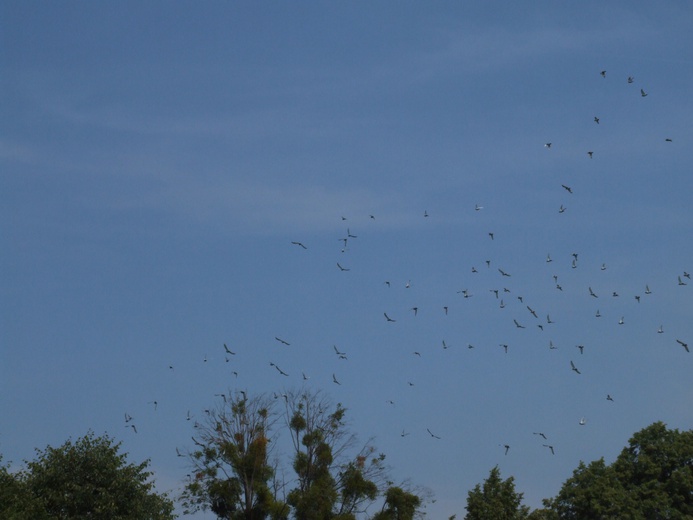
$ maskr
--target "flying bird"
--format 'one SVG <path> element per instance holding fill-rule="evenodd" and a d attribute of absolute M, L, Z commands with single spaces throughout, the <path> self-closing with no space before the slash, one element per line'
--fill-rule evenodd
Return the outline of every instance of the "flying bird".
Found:
<path fill-rule="evenodd" d="M 296 241 L 292 241 L 291 243 L 295 245 L 299 246 L 304 249 L 308 249 L 307 248 L 303 243 Z"/>
<path fill-rule="evenodd" d="M 526 328 L 526 327 L 522 325 L 515 319 L 512 320 L 517 328 L 522 328 L 522 329 Z"/>
<path fill-rule="evenodd" d="M 223 345 L 226 353 L 232 355 L 236 355 L 236 353 L 232 351 L 228 348 L 226 344 Z"/>
<path fill-rule="evenodd" d="M 598 117 L 595 116 L 594 118 L 594 122 L 598 124 L 599 124 L 600 121 Z"/>
<path fill-rule="evenodd" d="M 608 401 L 612 401 L 613 402 L 614 400 L 610 394 L 607 394 L 606 400 L 607 399 Z"/>
<path fill-rule="evenodd" d="M 676 339 L 676 342 L 682 346 L 686 351 L 686 352 L 690 352 L 688 345 L 688 344 L 679 339 Z"/>
<path fill-rule="evenodd" d="M 607 77 L 606 76 L 606 70 L 602 70 L 600 73 L 603 78 Z"/>
<path fill-rule="evenodd" d="M 588 151 L 587 153 L 590 159 L 593 158 L 593 151 Z"/>
<path fill-rule="evenodd" d="M 350 271 L 350 269 L 349 268 L 345 268 L 342 266 L 341 266 L 339 262 L 337 262 L 337 266 L 340 270 L 340 271 L 344 272 L 346 271 Z"/>
<path fill-rule="evenodd" d="M 275 340 L 289 347 L 290 343 L 278 337 L 275 337 Z"/>
<path fill-rule="evenodd" d="M 438 439 L 440 439 L 442 438 L 432 433 L 430 429 L 427 428 L 427 432 L 429 433 L 431 437 Z"/>
<path fill-rule="evenodd" d="M 583 354 L 584 346 L 585 345 L 576 345 L 576 348 L 580 349 L 579 350 L 581 355 Z"/>
<path fill-rule="evenodd" d="M 510 277 L 511 275 L 503 270 L 499 268 L 498 269 L 502 276 L 506 277 Z"/>
<path fill-rule="evenodd" d="M 546 440 L 547 439 L 546 435 L 542 432 L 533 432 L 534 435 L 542 436 L 541 437 Z"/>
<path fill-rule="evenodd" d="M 338 385 L 342 385 L 341 384 L 337 379 L 334 373 L 332 375 L 333 382 Z"/>
<path fill-rule="evenodd" d="M 581 374 L 581 373 L 575 365 L 571 359 L 570 364 L 571 366 L 571 370 L 577 373 L 577 374 Z"/>
<path fill-rule="evenodd" d="M 640 89 L 641 97 L 646 97 L 648 94 L 642 89 Z"/>
<path fill-rule="evenodd" d="M 504 455 L 508 456 L 507 455 L 507 454 L 510 448 L 510 446 L 506 444 L 502 445 L 505 449 Z"/>
<path fill-rule="evenodd" d="M 387 313 L 384 313 L 385 319 L 386 317 L 387 322 L 395 322 L 397 321 L 393 319 L 388 316 Z"/>
<path fill-rule="evenodd" d="M 562 184 L 562 187 L 571 194 L 573 193 L 572 188 L 566 185 Z"/>
<path fill-rule="evenodd" d="M 537 314 L 531 307 L 527 305 L 527 308 L 532 315 L 536 318 L 538 318 Z"/>
<path fill-rule="evenodd" d="M 589 292 L 590 296 L 595 297 L 593 298 L 598 298 L 598 297 L 593 291 L 591 287 L 589 287 Z"/>
<path fill-rule="evenodd" d="M 587 421 L 583 416 L 579 421 L 579 425 L 581 425 L 581 426 L 586 424 L 587 422 Z"/>
<path fill-rule="evenodd" d="M 632 84 L 634 81 L 634 77 L 632 76 L 628 76 L 627 81 L 628 84 Z"/>
<path fill-rule="evenodd" d="M 549 448 L 553 456 L 554 454 L 555 456 L 554 447 L 552 445 L 544 444 L 543 445 L 543 446 Z"/>
<path fill-rule="evenodd" d="M 550 149 L 552 145 L 551 141 L 544 144 L 544 146 L 548 149 Z"/>

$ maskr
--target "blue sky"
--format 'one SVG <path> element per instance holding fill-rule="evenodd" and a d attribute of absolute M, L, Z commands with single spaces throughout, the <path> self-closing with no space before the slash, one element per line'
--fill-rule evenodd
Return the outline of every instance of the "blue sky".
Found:
<path fill-rule="evenodd" d="M 500 2 L 325 2 L 180 2 L 1 2 L 0 191 L 1 212 L 0 453 L 16 465 L 40 449 L 92 431 L 114 435 L 136 461 L 150 457 L 160 490 L 177 490 L 188 469 L 174 451 L 188 447 L 193 430 L 186 417 L 215 404 L 214 394 L 239 388 L 255 393 L 318 388 L 348 408 L 354 431 L 387 454 L 393 477 L 432 489 L 437 501 L 426 506 L 429 519 L 464 514 L 467 492 L 498 463 L 504 477 L 512 475 L 530 507 L 555 494 L 581 460 L 614 459 L 632 433 L 659 419 L 673 428 L 690 429 L 693 423 L 693 358 L 675 340 L 693 344 L 693 273 L 692 144 L 693 10 L 687 2 L 541 2 L 508 5 Z M 553 457 L 532 432 L 544 432 L 556 450 Z M 125 427 L 124 412 L 135 418 L 138 434 Z M 223 343 L 237 353 L 227 364 Z M 332 345 L 349 355 L 339 361 Z M 290 373 L 282 378 L 269 362 Z"/>

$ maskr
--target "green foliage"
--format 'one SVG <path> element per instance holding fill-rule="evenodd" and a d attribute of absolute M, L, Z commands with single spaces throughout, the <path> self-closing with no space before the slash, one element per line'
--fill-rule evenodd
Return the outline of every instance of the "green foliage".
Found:
<path fill-rule="evenodd" d="M 500 471 L 497 466 L 491 470 L 488 478 L 484 482 L 482 487 L 478 483 L 473 490 L 469 491 L 467 503 L 465 520 L 515 520 L 526 519 L 529 513 L 529 507 L 521 505 L 523 494 L 515 492 L 514 479 L 511 475 L 506 481 L 501 480 Z"/>
<path fill-rule="evenodd" d="M 668 430 L 663 423 L 657 422 L 635 434 L 611 466 L 607 466 L 602 458 L 587 465 L 581 462 L 571 478 L 566 481 L 555 498 L 545 501 L 545 506 L 562 519 L 578 520 L 595 518 L 610 519 L 628 518 L 636 520 L 665 519 L 680 520 L 693 518 L 693 431 Z"/>
<path fill-rule="evenodd" d="M 355 436 L 349 432 L 346 422 L 346 410 L 341 404 L 333 405 L 319 392 L 305 392 L 284 394 L 285 425 L 293 446 L 290 460 L 294 475 L 292 488 L 287 490 L 275 478 L 275 469 L 268 463 L 278 402 L 262 397 L 247 399 L 246 394 L 226 397 L 223 407 L 209 412 L 207 423 L 199 426 L 195 438 L 196 450 L 190 454 L 194 469 L 181 500 L 187 511 L 210 509 L 220 518 L 238 520 L 287 520 L 354 520 L 365 515 L 366 508 L 382 495 L 395 516 L 381 516 L 381 519 L 411 519 L 421 503 L 420 497 L 393 487 L 385 478 L 384 454 L 375 454 L 375 449 L 367 444 L 354 455 L 349 455 L 355 445 Z"/>
<path fill-rule="evenodd" d="M 385 502 L 382 510 L 373 516 L 373 520 L 413 520 L 421 504 L 421 500 L 419 496 L 406 491 L 399 487 L 394 486 L 389 488 L 385 494 Z"/>
<path fill-rule="evenodd" d="M 271 410 L 271 403 L 264 396 L 249 400 L 242 394 L 227 397 L 223 407 L 210 411 L 206 425 L 200 426 L 199 439 L 193 438 L 198 449 L 190 454 L 194 469 L 194 476 L 187 485 L 181 499 L 186 513 L 210 508 L 220 519 L 245 520 L 283 519 L 287 517 L 288 511 L 284 504 L 276 500 L 270 488 L 275 472 L 268 459 L 271 431 L 275 418 Z"/>
<path fill-rule="evenodd" d="M 4 467 L 0 473 L 0 490 L 2 518 L 63 519 L 92 518 L 144 519 L 161 520 L 174 518 L 172 502 L 164 495 L 154 493 L 150 472 L 146 471 L 149 461 L 136 465 L 126 463 L 126 455 L 118 453 L 120 446 L 107 436 L 95 437 L 91 432 L 74 443 L 69 440 L 59 448 L 47 447 L 45 451 L 37 450 L 37 460 L 27 463 L 27 470 L 12 476 Z M 6 501 L 5 496 L 15 497 Z"/>

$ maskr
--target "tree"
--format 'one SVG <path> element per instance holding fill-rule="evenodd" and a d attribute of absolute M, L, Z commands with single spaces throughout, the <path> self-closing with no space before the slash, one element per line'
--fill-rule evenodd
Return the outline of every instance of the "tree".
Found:
<path fill-rule="evenodd" d="M 607 519 L 628 518 L 636 520 L 665 519 L 680 520 L 693 518 L 693 431 L 668 430 L 663 422 L 657 422 L 632 435 L 628 446 L 624 448 L 612 465 L 606 465 L 603 458 L 586 465 L 581 462 L 571 478 L 566 481 L 555 498 L 544 501 L 545 505 L 562 519 L 576 520 L 598 518 Z"/>
<path fill-rule="evenodd" d="M 467 513 L 464 520 L 518 520 L 527 518 L 529 511 L 529 507 L 521 505 L 523 494 L 515 492 L 514 479 L 511 475 L 506 481 L 501 480 L 500 471 L 497 466 L 491 470 L 488 478 L 484 482 L 482 487 L 478 483 L 473 490 L 469 491 L 466 509 Z"/>
<path fill-rule="evenodd" d="M 385 502 L 381 511 L 374 515 L 373 520 L 413 520 L 421 504 L 420 497 L 412 493 L 405 491 L 399 487 L 394 486 L 389 488 L 385 494 Z"/>
<path fill-rule="evenodd" d="M 37 460 L 26 463 L 26 470 L 12 475 L 3 467 L 0 476 L 3 518 L 67 519 L 93 517 L 104 518 L 164 520 L 173 518 L 173 504 L 166 496 L 155 493 L 150 479 L 151 473 L 146 470 L 150 461 L 132 465 L 126 462 L 127 455 L 118 453 L 120 445 L 107 436 L 96 437 L 90 432 L 74 443 L 70 440 L 58 448 L 47 447 L 45 451 L 37 450 Z M 14 493 L 14 499 L 6 502 L 4 496 Z"/>
<path fill-rule="evenodd" d="M 384 454 L 375 455 L 375 448 L 366 444 L 354 458 L 346 457 L 346 452 L 356 444 L 356 436 L 348 431 L 345 422 L 346 409 L 339 403 L 334 407 L 321 392 L 304 392 L 292 393 L 286 395 L 286 418 L 294 448 L 293 467 L 297 477 L 297 486 L 288 493 L 287 501 L 294 509 L 294 515 L 297 520 L 321 520 L 331 518 L 342 520 L 352 519 L 362 510 L 362 506 L 375 500 L 384 482 Z"/>
<path fill-rule="evenodd" d="M 193 467 L 192 477 L 181 497 L 187 512 L 210 508 L 220 519 L 247 520 L 354 520 L 365 515 L 366 508 L 383 495 L 396 511 L 405 511 L 404 502 L 396 502 L 391 482 L 386 479 L 385 456 L 368 443 L 358 449 L 355 435 L 349 431 L 345 420 L 346 410 L 341 404 L 333 405 L 321 392 L 301 391 L 283 394 L 284 414 L 283 432 L 289 434 L 284 445 L 292 447 L 289 456 L 294 476 L 288 483 L 279 482 L 277 468 L 269 462 L 271 447 L 279 445 L 277 409 L 280 395 L 272 399 L 265 396 L 249 398 L 243 393 L 226 396 L 218 409 L 208 411 L 205 422 L 196 426 L 197 431 L 193 438 L 196 448 L 189 454 Z M 420 499 L 410 492 L 406 497 L 412 497 L 413 511 L 420 505 Z M 381 520 L 393 518 L 408 519 L 412 516 L 381 516 Z"/>
<path fill-rule="evenodd" d="M 223 406 L 208 411 L 206 423 L 197 426 L 199 438 L 192 437 L 197 449 L 190 454 L 195 476 L 186 486 L 182 499 L 186 512 L 210 509 L 221 519 L 244 520 L 282 519 L 288 516 L 288 506 L 276 499 L 270 488 L 274 470 L 268 459 L 271 431 L 277 416 L 272 410 L 272 402 L 262 395 L 248 400 L 244 392 L 224 397 Z"/>

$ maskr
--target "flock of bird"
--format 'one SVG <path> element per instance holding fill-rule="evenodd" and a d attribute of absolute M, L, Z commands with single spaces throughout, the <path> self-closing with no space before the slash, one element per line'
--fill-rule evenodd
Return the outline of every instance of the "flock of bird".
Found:
<path fill-rule="evenodd" d="M 545 333 L 547 350 L 554 351 L 560 348 L 549 333 L 558 321 L 551 315 L 554 309 L 543 307 L 524 295 L 515 293 L 512 258 L 500 259 L 490 256 L 469 267 L 470 282 L 468 286 L 454 290 L 454 294 L 463 301 L 484 299 L 495 304 L 510 327 L 520 331 L 530 329 Z M 441 296 L 440 304 L 432 310 L 419 303 L 379 309 L 378 317 L 386 327 L 397 327 L 404 321 L 420 320 L 425 313 L 436 312 L 446 317 L 455 315 L 455 307 L 448 302 L 451 295 Z M 332 264 L 336 276 L 358 276 L 363 266 L 349 262 L 349 253 L 359 242 L 362 231 L 352 232 L 350 217 L 338 216 L 345 228 L 343 235 L 335 238 L 339 245 L 334 252 L 340 259 Z M 641 280 L 642 291 L 631 295 L 631 302 L 642 305 L 658 291 L 684 289 L 691 281 L 691 274 L 685 270 L 671 274 L 671 288 L 651 286 L 649 280 Z M 619 290 L 610 290 L 605 294 L 597 282 L 576 290 L 573 284 L 569 290 L 582 294 L 586 300 L 595 302 L 594 319 L 604 319 L 600 309 L 608 306 L 605 301 L 621 298 Z M 582 267 L 581 254 L 573 251 L 568 258 L 553 258 L 549 251 L 541 263 L 552 268 L 559 263 L 561 269 L 575 270 Z M 272 360 L 268 367 L 286 381 L 307 381 L 311 378 L 304 369 L 298 374 L 290 369 L 286 370 Z M 381 281 L 372 291 L 395 291 L 398 287 L 408 291 L 416 285 L 411 279 L 396 281 L 388 278 Z M 566 373 L 582 378 L 586 369 L 577 357 L 570 355 L 565 366 Z M 539 441 L 539 445 L 552 455 L 556 454 L 557 446 L 544 431 L 531 432 Z M 220 342 L 219 348 L 226 364 L 244 353 L 240 348 L 229 348 L 226 343 Z M 444 440 L 440 425 L 420 425 L 420 431 L 435 441 Z M 311 243 L 296 239 L 287 241 L 297 254 L 310 255 L 312 251 Z M 332 351 L 338 363 L 349 361 L 349 354 L 334 343 L 323 347 Z M 350 383 L 340 375 L 340 365 L 328 370 L 332 384 L 341 387 Z M 566 197 L 580 197 L 571 184 L 557 182 L 556 190 Z M 290 350 L 294 348 L 292 339 L 280 333 L 274 336 L 275 343 Z M 591 349 L 580 341 L 571 352 L 584 361 Z M 553 290 L 562 293 L 566 290 L 563 280 L 554 271 L 551 276 Z M 503 240 L 503 235 L 495 230 L 484 230 L 486 239 L 496 245 Z M 689 345 L 684 337 L 674 335 L 670 341 L 689 354 Z M 497 344 L 506 355 L 512 350 L 514 342 L 508 339 Z M 124 425 L 137 434 L 133 418 L 126 412 Z M 468 210 L 482 214 L 489 211 L 483 204 L 476 204 Z M 512 451 L 510 442 L 501 442 L 502 454 L 507 455 Z M 432 221 L 436 214 L 425 209 L 420 218 Z M 623 312 L 613 324 L 625 326 L 627 313 Z M 575 417 L 575 424 L 581 427 L 588 425 L 586 417 Z M 567 209 L 566 203 L 557 201 L 558 215 L 564 214 Z M 545 142 L 546 153 L 554 153 L 556 146 L 553 142 Z M 445 352 L 453 346 L 444 338 L 439 344 Z M 666 334 L 664 324 L 659 324 L 653 334 Z M 419 358 L 428 354 L 419 348 L 410 354 Z M 610 392 L 602 397 L 610 404 L 617 405 Z M 601 272 L 607 271 L 607 262 L 595 264 Z M 492 285 L 481 287 L 474 277 L 487 283 L 493 279 Z M 362 217 L 373 222 L 377 221 L 375 213 Z M 404 428 L 398 436 L 406 437 L 413 433 Z M 592 118 L 596 125 L 601 124 L 602 118 L 597 114 Z M 585 150 L 589 159 L 596 159 L 593 150 Z M 469 351 L 478 347 L 471 342 L 465 342 Z M 275 399 L 286 398 L 286 394 L 274 392 Z M 194 417 L 189 410 L 183 418 L 189 421 Z M 389 398 L 384 404 L 393 406 L 396 400 Z M 640 97 L 645 98 L 649 93 L 640 88 Z M 416 386 L 412 380 L 406 380 L 408 387 Z M 626 84 L 634 84 L 634 79 L 631 75 Z M 151 401 L 154 412 L 157 408 L 157 401 Z M 666 142 L 673 143 L 673 138 L 665 137 Z M 599 74 L 606 80 L 606 70 Z M 232 374 L 237 378 L 239 373 L 235 369 Z M 177 447 L 176 455 L 184 456 Z M 225 400 L 226 394 L 217 394 Z M 208 363 L 206 354 L 202 362 Z M 302 355 L 295 349 L 296 356 Z"/>

